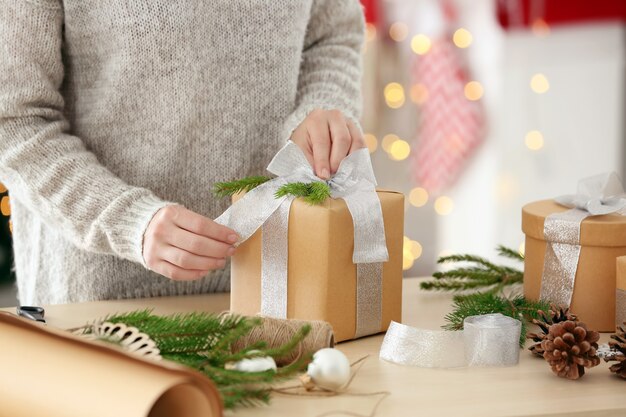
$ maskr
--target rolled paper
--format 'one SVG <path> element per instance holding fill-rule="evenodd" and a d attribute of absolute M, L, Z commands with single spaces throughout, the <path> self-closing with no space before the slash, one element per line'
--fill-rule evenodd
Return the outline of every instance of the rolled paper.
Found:
<path fill-rule="evenodd" d="M 583 179 L 579 181 L 577 194 L 562 196 L 555 198 L 556 202 L 572 209 L 561 213 L 556 213 L 546 217 L 544 225 L 544 236 L 547 244 L 546 249 L 540 294 L 540 299 L 545 300 L 563 307 L 569 307 L 571 303 L 580 254 L 580 231 L 583 220 L 589 216 L 602 215 L 614 213 L 625 214 L 626 208 L 626 196 L 618 175 L 613 172 Z"/>
<path fill-rule="evenodd" d="M 261 275 L 261 314 L 278 318 L 287 318 L 287 270 L 288 260 L 287 245 L 289 209 L 294 197 L 275 197 L 276 191 L 285 183 L 320 181 L 300 149 L 295 143 L 289 141 L 272 159 L 267 169 L 278 177 L 262 184 L 247 193 L 214 221 L 237 231 L 242 242 L 249 238 L 259 227 L 263 227 Z M 331 192 L 331 197 L 344 199 L 352 217 L 354 232 L 353 262 L 357 265 L 357 304 L 356 309 L 357 323 L 355 338 L 379 332 L 382 320 L 382 263 L 389 260 L 386 242 L 381 206 L 376 191 L 376 181 L 367 149 L 360 149 L 342 160 L 335 175 L 327 183 Z"/>
<path fill-rule="evenodd" d="M 516 365 L 519 360 L 519 344 L 521 329 L 521 321 L 498 313 L 467 317 L 464 321 L 464 328 L 465 360 L 469 366 L 509 366 Z"/>
<path fill-rule="evenodd" d="M 509 366 L 517 364 L 519 359 L 519 342 L 521 327 L 519 320 L 504 316 L 500 313 L 468 317 L 464 323 L 465 329 L 461 331 L 434 330 L 420 329 L 398 323 L 392 322 L 383 341 L 379 357 L 384 360 L 402 365 L 406 365 L 430 368 L 451 368 L 469 366 Z"/>

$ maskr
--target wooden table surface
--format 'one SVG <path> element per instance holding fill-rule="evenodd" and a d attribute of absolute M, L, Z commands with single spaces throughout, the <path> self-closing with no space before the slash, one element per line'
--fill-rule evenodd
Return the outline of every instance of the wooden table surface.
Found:
<path fill-rule="evenodd" d="M 554 376 L 546 362 L 533 356 L 526 350 L 521 352 L 519 365 L 506 368 L 477 368 L 431 369 L 395 365 L 377 359 L 383 336 L 378 335 L 336 345 L 353 361 L 365 355 L 370 355 L 351 384 L 348 392 L 358 394 L 386 391 L 391 393 L 381 404 L 375 416 L 553 416 L 626 416 L 626 380 L 619 379 L 608 371 L 608 364 L 604 362 L 589 371 L 580 381 L 563 380 Z M 222 311 L 227 309 L 229 304 L 228 294 L 209 295 L 94 302 L 66 305 L 46 306 L 46 315 L 49 325 L 62 328 L 75 327 L 112 313 L 152 307 L 157 314 L 193 311 Z M 317 416 L 332 411 L 346 410 L 367 416 L 371 412 L 379 396 L 344 395 L 328 398 L 298 397 L 274 394 L 271 406 L 227 412 L 227 416 Z M 450 309 L 451 298 L 448 294 L 428 293 L 419 290 L 419 279 L 406 279 L 404 284 L 403 307 L 403 320 L 405 324 L 424 328 L 437 329 L 444 322 L 443 317 Z M 608 334 L 602 334 L 601 342 L 608 341 Z"/>

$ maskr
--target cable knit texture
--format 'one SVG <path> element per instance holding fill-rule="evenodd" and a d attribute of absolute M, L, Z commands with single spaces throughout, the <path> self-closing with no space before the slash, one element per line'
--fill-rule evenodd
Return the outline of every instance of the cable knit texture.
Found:
<path fill-rule="evenodd" d="M 194 282 L 175 282 L 145 269 L 142 254 L 143 234 L 153 215 L 162 207 L 175 202 L 211 218 L 217 217 L 229 203 L 214 199 L 209 192 L 214 182 L 263 173 L 270 159 L 307 114 L 315 108 L 337 108 L 356 121 L 360 114 L 360 55 L 363 39 L 363 18 L 359 0 L 165 0 L 107 2 L 99 0 L 0 0 L 0 178 L 11 194 L 14 247 L 19 296 L 22 304 L 41 304 L 228 291 L 229 283 L 228 267 Z"/>

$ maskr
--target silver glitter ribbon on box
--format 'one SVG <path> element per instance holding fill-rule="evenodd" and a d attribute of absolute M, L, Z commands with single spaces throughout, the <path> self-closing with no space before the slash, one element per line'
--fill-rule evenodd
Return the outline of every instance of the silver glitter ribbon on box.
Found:
<path fill-rule="evenodd" d="M 262 226 L 261 309 L 261 313 L 270 317 L 287 318 L 287 304 L 288 228 L 289 212 L 293 197 L 287 196 L 276 198 L 275 193 L 284 184 L 298 182 L 307 183 L 321 181 L 316 175 L 299 147 L 289 140 L 272 160 L 266 169 L 278 177 L 262 184 L 247 193 L 216 219 L 216 222 L 231 228 L 240 235 L 240 243 L 246 240 Z M 381 204 L 375 189 L 376 183 L 368 150 L 364 148 L 349 155 L 342 161 L 336 174 L 326 182 L 330 188 L 332 198 L 340 198 L 344 200 L 353 219 L 354 231 L 354 248 L 352 260 L 357 266 L 357 286 L 356 327 L 355 338 L 380 332 L 382 319 L 382 263 L 388 260 Z"/>
<path fill-rule="evenodd" d="M 547 243 L 541 284 L 540 299 L 548 301 L 564 307 L 570 307 L 573 294 L 576 274 L 581 250 L 580 241 L 580 232 L 582 221 L 590 216 L 611 214 L 612 213 L 625 214 L 626 204 L 626 196 L 618 176 L 614 172 L 594 176 L 579 181 L 577 194 L 558 197 L 554 201 L 571 209 L 561 213 L 555 213 L 546 217 L 544 224 L 544 237 Z"/>
<path fill-rule="evenodd" d="M 497 313 L 467 317 L 464 321 L 464 330 L 460 331 L 432 330 L 419 329 L 392 321 L 383 341 L 379 357 L 384 360 L 398 364 L 431 368 L 451 368 L 469 366 L 485 367 L 490 366 L 513 366 L 519 362 L 519 343 L 521 328 L 521 321 Z"/>

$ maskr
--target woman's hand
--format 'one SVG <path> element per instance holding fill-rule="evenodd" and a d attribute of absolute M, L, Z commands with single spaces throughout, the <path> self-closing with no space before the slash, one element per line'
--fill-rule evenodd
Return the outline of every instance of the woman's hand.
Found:
<path fill-rule="evenodd" d="M 352 121 L 344 117 L 340 110 L 324 110 L 318 109 L 311 112 L 292 133 L 291 140 L 301 148 L 314 170 L 316 175 L 322 179 L 329 179 L 332 174 L 336 173 L 340 163 L 345 157 L 356 150 L 363 148 L 365 144 L 362 134 Z"/>
<path fill-rule="evenodd" d="M 227 262 L 225 258 L 235 254 L 234 244 L 238 238 L 237 234 L 232 230 L 181 206 L 172 205 L 161 208 L 155 215 L 149 224 L 144 235 L 143 254 L 145 262 L 149 269 L 175 280 L 181 281 L 198 279 L 204 276 L 211 270 L 223 268 Z"/>

